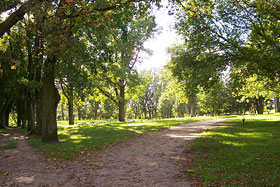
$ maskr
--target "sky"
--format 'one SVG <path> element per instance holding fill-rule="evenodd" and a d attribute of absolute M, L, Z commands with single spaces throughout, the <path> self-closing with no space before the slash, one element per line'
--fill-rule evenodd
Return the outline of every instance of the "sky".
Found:
<path fill-rule="evenodd" d="M 152 38 L 146 42 L 145 41 L 144 47 L 149 49 L 153 51 L 153 55 L 149 56 L 142 54 L 141 55 L 142 62 L 136 64 L 136 68 L 139 70 L 149 69 L 160 68 L 167 64 L 171 57 L 167 54 L 166 49 L 179 41 L 178 37 L 174 29 L 175 20 L 174 16 L 172 16 L 168 15 L 168 10 L 165 8 L 160 8 L 162 9 L 155 11 L 156 21 L 159 27 L 163 28 L 162 29 L 159 35 L 157 33 L 154 38 Z"/>

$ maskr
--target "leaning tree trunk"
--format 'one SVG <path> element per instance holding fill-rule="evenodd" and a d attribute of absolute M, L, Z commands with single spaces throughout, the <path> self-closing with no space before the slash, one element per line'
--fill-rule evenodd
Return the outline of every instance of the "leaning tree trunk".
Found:
<path fill-rule="evenodd" d="M 45 142 L 58 142 L 57 129 L 56 113 L 58 102 L 59 104 L 60 97 L 58 91 L 55 86 L 54 81 L 54 70 L 55 60 L 54 58 L 52 59 L 47 59 L 44 65 L 43 85 L 42 86 L 42 137 L 42 141 Z"/>
<path fill-rule="evenodd" d="M 119 121 L 125 121 L 125 86 L 120 86 L 120 96 L 118 105 L 119 109 Z"/>

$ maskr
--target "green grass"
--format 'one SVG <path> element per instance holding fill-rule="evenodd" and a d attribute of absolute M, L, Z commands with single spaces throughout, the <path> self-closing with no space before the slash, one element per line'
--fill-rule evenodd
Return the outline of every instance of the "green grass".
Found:
<path fill-rule="evenodd" d="M 2 151 L 9 149 L 16 148 L 18 144 L 16 141 L 11 141 L 13 140 L 6 142 L 5 145 L 1 146 L 0 149 Z"/>
<path fill-rule="evenodd" d="M 280 117 L 277 115 L 261 115 L 259 116 L 241 116 L 227 120 L 224 122 L 232 123 L 241 122 L 242 117 L 245 117 L 246 121 L 245 125 L 227 126 L 213 129 L 204 133 L 204 137 L 196 139 L 194 147 L 195 153 L 196 155 L 194 163 L 188 174 L 194 177 L 202 177 L 204 186 L 279 186 L 280 182 Z"/>
<path fill-rule="evenodd" d="M 29 141 L 30 145 L 37 147 L 45 153 L 49 154 L 57 158 L 69 160 L 73 160 L 81 154 L 97 151 L 121 141 L 125 140 L 134 136 L 140 135 L 148 132 L 170 127 L 176 125 L 199 121 L 203 120 L 214 119 L 213 117 L 203 117 L 201 118 L 170 119 L 162 120 L 141 120 L 125 122 L 119 122 L 115 120 L 109 121 L 103 121 L 106 123 L 89 123 L 93 121 L 85 120 L 79 121 L 74 125 L 68 125 L 68 121 L 58 121 L 58 130 L 59 140 L 63 143 L 54 144 L 50 144 L 42 143 L 39 138 L 31 138 Z M 88 123 L 86 124 L 80 124 L 82 123 Z"/>

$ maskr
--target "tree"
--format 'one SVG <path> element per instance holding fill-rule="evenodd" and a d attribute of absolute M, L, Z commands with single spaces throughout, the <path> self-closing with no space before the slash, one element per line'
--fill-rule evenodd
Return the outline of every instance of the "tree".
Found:
<path fill-rule="evenodd" d="M 9 31 L 12 26 L 20 24 L 19 20 L 22 20 L 24 15 L 28 12 L 32 15 L 29 21 L 34 23 L 35 27 L 27 32 L 31 33 L 27 38 L 27 48 L 21 48 L 21 52 L 17 53 L 26 52 L 28 59 L 31 69 L 35 69 L 34 77 L 36 77 L 36 81 L 41 83 L 42 87 L 36 90 L 35 96 L 38 100 L 36 110 L 37 125 L 39 133 L 42 132 L 42 141 L 49 142 L 57 141 L 56 107 L 59 101 L 59 95 L 55 83 L 55 79 L 59 73 L 58 66 L 62 63 L 65 56 L 71 54 L 77 49 L 88 44 L 87 41 L 83 40 L 82 33 L 86 32 L 85 26 L 97 19 L 110 19 L 114 21 L 110 14 L 110 10 L 130 9 L 144 14 L 151 5 L 149 3 L 155 1 L 145 1 L 141 2 L 133 1 L 103 1 L 99 2 L 79 1 L 43 1 L 29 0 L 24 3 L 17 9 L 4 21 L 0 24 L 1 36 L 6 32 Z M 10 4 L 11 1 L 4 1 L 9 3 L 0 11 L 5 11 L 18 5 L 19 1 L 14 1 Z M 96 36 L 96 31 L 90 34 Z M 28 29 L 27 23 L 23 26 Z M 87 62 L 90 61 L 88 56 Z M 71 63 L 79 63 L 75 61 Z M 1 100 L 1 106 L 3 103 L 1 98 Z M 41 79 L 41 72 L 43 73 Z M 32 80 L 28 78 L 29 82 Z M 34 73 L 30 71 L 29 73 Z"/>
<path fill-rule="evenodd" d="M 95 85 L 102 93 L 113 101 L 119 107 L 119 121 L 125 121 L 125 94 L 127 86 L 131 88 L 137 83 L 137 74 L 134 68 L 134 66 L 138 60 L 138 56 L 141 51 L 146 51 L 143 47 L 144 42 L 153 35 L 155 26 L 154 19 L 152 16 L 144 15 L 139 15 L 137 19 L 134 11 L 128 10 L 120 10 L 113 13 L 115 21 L 107 26 L 101 26 L 101 33 L 102 35 L 97 38 L 92 38 L 89 40 L 93 46 L 99 48 L 96 50 L 100 51 L 98 61 L 103 64 L 96 72 L 95 77 L 96 81 Z"/>

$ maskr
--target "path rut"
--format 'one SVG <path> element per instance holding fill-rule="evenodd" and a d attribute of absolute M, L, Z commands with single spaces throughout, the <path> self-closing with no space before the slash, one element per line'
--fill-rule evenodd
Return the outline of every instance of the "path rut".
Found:
<path fill-rule="evenodd" d="M 219 125 L 218 123 L 224 119 L 216 119 L 207 121 L 197 122 L 176 126 L 160 131 L 148 133 L 148 134 L 133 138 L 101 151 L 94 156 L 90 155 L 78 162 L 64 162 L 55 164 L 48 161 L 47 158 L 34 148 L 29 147 L 26 142 L 25 137 L 16 133 L 7 137 L 1 136 L 0 141 L 5 141 L 5 139 L 17 139 L 19 145 L 17 148 L 0 151 L 0 185 L 3 186 L 93 186 L 101 187 L 118 186 L 144 186 L 151 187 L 161 186 L 166 187 L 170 186 L 187 187 L 191 185 L 186 176 L 187 167 L 189 160 L 184 152 L 192 144 L 194 139 L 199 136 L 206 129 Z"/>

